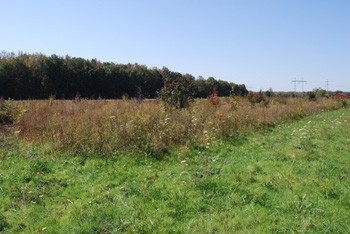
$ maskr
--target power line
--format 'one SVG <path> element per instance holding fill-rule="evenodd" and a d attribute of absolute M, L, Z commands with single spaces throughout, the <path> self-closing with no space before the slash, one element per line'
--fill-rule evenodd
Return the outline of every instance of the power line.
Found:
<path fill-rule="evenodd" d="M 292 83 L 294 83 L 294 88 L 295 98 L 296 96 L 296 85 L 297 83 L 301 83 L 302 85 L 302 94 L 304 92 L 303 88 L 303 84 L 307 82 L 308 81 L 302 80 L 304 79 L 298 80 L 295 78 L 293 81 L 292 79 Z"/>

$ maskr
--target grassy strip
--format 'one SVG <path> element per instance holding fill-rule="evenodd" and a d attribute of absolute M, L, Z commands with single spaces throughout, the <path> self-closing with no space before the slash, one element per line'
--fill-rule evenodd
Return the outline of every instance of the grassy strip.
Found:
<path fill-rule="evenodd" d="M 232 142 L 222 141 L 204 151 L 193 150 L 183 147 L 162 160 L 142 157 L 131 157 L 120 155 L 113 157 L 93 157 L 73 156 L 58 152 L 49 145 L 33 146 L 24 144 L 16 138 L 2 140 L 0 163 L 0 230 L 6 233 L 16 233 L 20 232 L 33 233 L 47 232 L 54 233 L 116 233 L 120 232 L 151 233 L 189 233 L 240 232 L 245 233 L 290 232 L 345 233 L 350 232 L 350 177 L 349 173 L 350 157 L 350 108 L 313 115 L 296 122 L 281 125 Z"/>

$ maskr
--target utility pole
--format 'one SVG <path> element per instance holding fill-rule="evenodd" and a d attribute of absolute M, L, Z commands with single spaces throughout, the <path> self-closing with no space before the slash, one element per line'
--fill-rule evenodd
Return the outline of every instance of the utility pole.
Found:
<path fill-rule="evenodd" d="M 308 82 L 306 81 L 304 81 L 302 77 L 302 80 L 300 81 L 302 85 L 302 94 L 304 97 L 304 92 L 303 87 L 304 83 Z"/>
<path fill-rule="evenodd" d="M 304 79 L 298 80 L 296 78 L 293 80 L 292 81 L 294 84 L 294 88 L 295 98 L 296 96 L 296 83 L 301 83 L 302 85 L 302 94 L 304 92 L 303 88 L 303 84 L 307 82 L 307 81 L 302 80 Z"/>
<path fill-rule="evenodd" d="M 329 86 L 329 82 L 330 81 L 326 80 L 326 90 L 328 94 Z"/>
<path fill-rule="evenodd" d="M 296 99 L 296 85 L 297 81 L 295 77 L 294 81 L 291 82 L 294 82 L 294 96 Z"/>

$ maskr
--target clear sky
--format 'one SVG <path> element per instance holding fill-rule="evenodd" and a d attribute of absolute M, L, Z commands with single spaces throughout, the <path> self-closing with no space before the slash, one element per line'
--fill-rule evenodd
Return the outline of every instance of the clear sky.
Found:
<path fill-rule="evenodd" d="M 1 11 L 0 16 L 1 33 L 0 38 L 0 49 L 9 52 L 39 52 L 49 55 L 54 54 L 97 59 L 104 62 L 125 63 L 137 63 L 160 68 L 164 66 L 174 71 L 193 74 L 196 78 L 200 75 L 206 78 L 210 76 L 227 81 L 246 84 L 249 90 L 266 90 L 271 88 L 276 91 L 286 91 L 295 89 L 291 81 L 295 78 L 307 80 L 303 90 L 311 90 L 318 87 L 325 88 L 328 79 L 330 90 L 350 91 L 350 0 L 60 0 L 0 0 Z M 301 91 L 301 84 L 296 87 Z"/>

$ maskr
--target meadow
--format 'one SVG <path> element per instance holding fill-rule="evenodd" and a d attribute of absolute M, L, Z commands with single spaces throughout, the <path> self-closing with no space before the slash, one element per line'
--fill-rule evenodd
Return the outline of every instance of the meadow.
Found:
<path fill-rule="evenodd" d="M 225 98 L 217 100 L 199 100 L 186 109 L 167 109 L 156 101 L 105 100 L 93 101 L 84 100 L 66 101 L 49 100 L 17 102 L 16 105 L 28 110 L 13 127 L 0 134 L 0 231 L 7 233 L 212 233 L 283 233 L 287 232 L 328 233 L 348 233 L 350 229 L 350 179 L 349 175 L 350 155 L 350 108 L 342 108 L 339 103 L 330 99 L 320 99 L 312 102 L 299 99 L 272 99 L 269 103 L 251 104 L 245 99 Z"/>
<path fill-rule="evenodd" d="M 20 136 L 28 141 L 44 143 L 53 141 L 59 148 L 86 155 L 102 155 L 109 156 L 117 153 L 144 154 L 155 157 L 162 157 L 171 150 L 178 147 L 193 149 L 205 149 L 218 140 L 234 140 L 248 133 L 284 122 L 301 118 L 312 113 L 341 108 L 342 104 L 332 99 L 319 99 L 315 101 L 307 101 L 303 99 L 281 98 L 274 98 L 261 103 L 251 103 L 245 98 L 234 97 L 220 98 L 214 97 L 210 99 L 198 99 L 187 108 L 177 109 L 169 109 L 157 100 L 68 100 L 30 101 L 20 102 L 16 104 L 27 111 L 17 123 L 17 130 Z"/>

